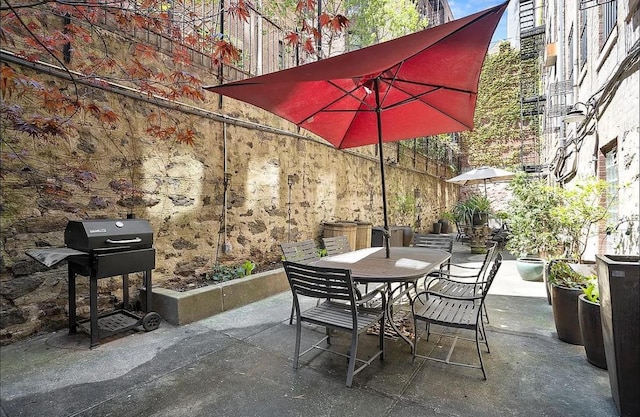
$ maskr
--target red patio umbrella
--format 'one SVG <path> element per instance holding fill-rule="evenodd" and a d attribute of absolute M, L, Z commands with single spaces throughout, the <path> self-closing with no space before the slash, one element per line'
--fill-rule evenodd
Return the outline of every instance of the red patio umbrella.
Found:
<path fill-rule="evenodd" d="M 382 143 L 418 137 L 472 129 L 480 71 L 492 36 L 508 3 L 504 3 L 487 10 L 403 37 L 312 63 L 260 76 L 221 85 L 205 87 L 207 90 L 252 104 L 286 119 L 326 140 L 339 149 L 375 144 L 379 144 L 386 249 L 389 254 L 388 225 Z"/>

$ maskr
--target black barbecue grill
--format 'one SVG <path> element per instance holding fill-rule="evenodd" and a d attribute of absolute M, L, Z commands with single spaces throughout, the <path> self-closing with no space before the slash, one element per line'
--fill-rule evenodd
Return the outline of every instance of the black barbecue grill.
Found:
<path fill-rule="evenodd" d="M 70 221 L 65 230 L 64 240 L 67 247 L 85 253 L 68 256 L 69 298 L 69 332 L 74 333 L 79 329 L 88 332 L 91 338 L 91 347 L 98 345 L 100 339 L 131 329 L 140 325 L 147 331 L 154 330 L 160 325 L 160 316 L 154 312 L 150 312 L 152 291 L 152 271 L 155 267 L 155 250 L 153 246 L 153 233 L 148 221 L 139 219 L 111 219 L 99 220 Z M 123 284 L 123 309 L 101 314 L 98 313 L 97 293 L 98 279 L 110 277 L 122 274 Z M 142 317 L 126 309 L 129 303 L 128 296 L 128 273 L 143 272 L 146 291 L 146 314 Z M 76 275 L 89 276 L 90 290 L 90 319 L 76 320 Z"/>

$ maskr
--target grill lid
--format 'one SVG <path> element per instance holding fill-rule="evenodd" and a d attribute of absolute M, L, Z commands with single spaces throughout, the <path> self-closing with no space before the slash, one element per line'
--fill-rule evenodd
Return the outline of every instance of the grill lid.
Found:
<path fill-rule="evenodd" d="M 69 248 L 87 252 L 102 249 L 106 250 L 115 249 L 133 249 L 150 248 L 153 244 L 153 232 L 148 221 L 143 219 L 102 219 L 98 220 L 69 221 L 66 227 L 64 237 L 65 245 Z"/>

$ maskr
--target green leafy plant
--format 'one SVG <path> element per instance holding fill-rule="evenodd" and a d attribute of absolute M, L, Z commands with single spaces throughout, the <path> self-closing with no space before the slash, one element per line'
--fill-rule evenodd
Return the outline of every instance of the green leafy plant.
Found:
<path fill-rule="evenodd" d="M 399 225 L 412 225 L 414 220 L 416 209 L 416 200 L 413 194 L 406 194 L 402 195 L 397 195 L 395 200 L 394 213 Z"/>
<path fill-rule="evenodd" d="M 328 255 L 328 253 L 326 249 L 324 248 L 319 248 L 318 250 L 317 248 L 318 254 L 320 257 L 324 257 Z"/>
<path fill-rule="evenodd" d="M 554 188 L 549 186 L 541 180 L 529 178 L 527 174 L 521 172 L 517 174 L 510 184 L 513 197 L 509 202 L 506 213 L 509 230 L 509 239 L 505 248 L 518 257 L 537 254 L 543 257 L 549 256 L 560 252 L 560 244 L 561 226 L 557 218 L 552 215 L 553 211 L 561 205 L 563 201 Z"/>
<path fill-rule="evenodd" d="M 241 266 L 242 267 L 244 274 L 244 276 L 248 276 L 252 274 L 253 270 L 256 268 L 256 264 L 253 262 L 249 260 L 245 261 Z"/>
<path fill-rule="evenodd" d="M 588 301 L 599 304 L 600 300 L 599 299 L 599 290 L 595 276 L 593 276 L 589 281 L 589 282 L 585 288 L 583 288 L 583 292 L 585 295 L 585 297 Z"/>
<path fill-rule="evenodd" d="M 457 220 L 457 216 L 451 211 L 446 211 L 442 213 L 441 218 L 444 220 L 451 221 L 455 221 Z"/>
<path fill-rule="evenodd" d="M 256 267 L 255 263 L 249 260 L 238 266 L 218 265 L 213 266 L 205 275 L 205 280 L 213 281 L 217 283 L 224 282 L 248 276 L 252 274 Z"/>
<path fill-rule="evenodd" d="M 587 247 L 588 240 L 592 235 L 593 226 L 607 217 L 608 211 L 606 206 L 601 205 L 601 201 L 605 195 L 608 186 L 606 182 L 592 177 L 583 180 L 573 187 L 558 189 L 558 193 L 563 203 L 552 208 L 550 214 L 555 218 L 559 225 L 559 233 L 560 242 L 563 246 L 566 257 L 580 261 Z"/>
<path fill-rule="evenodd" d="M 459 201 L 453 209 L 453 213 L 457 221 L 461 221 L 468 224 L 471 224 L 474 215 L 479 215 L 491 213 L 491 201 L 486 197 L 479 194 L 474 194 L 464 200 Z"/>
<path fill-rule="evenodd" d="M 240 268 L 236 266 L 219 265 L 215 265 L 205 275 L 205 279 L 216 282 L 224 282 L 239 278 L 243 276 Z"/>
<path fill-rule="evenodd" d="M 572 269 L 568 262 L 564 261 L 555 261 L 551 266 L 549 273 L 549 282 L 554 285 L 569 288 L 587 288 L 588 285 L 592 277 L 583 275 Z"/>

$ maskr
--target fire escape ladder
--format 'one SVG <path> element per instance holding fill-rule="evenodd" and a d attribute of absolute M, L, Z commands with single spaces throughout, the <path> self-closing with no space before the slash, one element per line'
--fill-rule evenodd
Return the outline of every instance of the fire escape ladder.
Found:
<path fill-rule="evenodd" d="M 541 147 L 540 134 L 541 120 L 543 116 L 546 98 L 542 91 L 542 68 L 545 28 L 542 19 L 542 2 L 538 0 L 520 0 L 519 5 L 520 45 L 521 73 L 520 82 L 520 117 L 521 139 L 520 158 L 523 169 L 527 172 L 541 172 L 540 157 Z"/>

